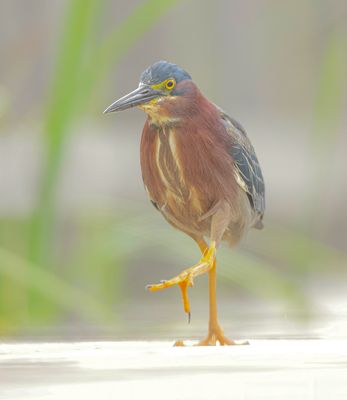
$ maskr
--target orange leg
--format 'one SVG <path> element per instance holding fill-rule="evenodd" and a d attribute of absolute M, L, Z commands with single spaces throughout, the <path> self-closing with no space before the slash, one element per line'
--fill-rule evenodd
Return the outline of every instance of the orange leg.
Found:
<path fill-rule="evenodd" d="M 198 342 L 197 346 L 215 346 L 218 341 L 220 345 L 236 345 L 236 342 L 226 337 L 218 321 L 217 299 L 216 296 L 216 285 L 217 281 L 216 276 L 216 259 L 215 257 L 212 268 L 209 271 L 209 324 L 208 333 L 205 339 Z M 202 252 L 205 252 L 207 248 L 207 244 L 203 241 L 199 241 L 198 244 Z M 185 345 L 181 342 L 176 342 L 176 346 Z"/>
<path fill-rule="evenodd" d="M 214 346 L 218 341 L 222 345 L 234 345 L 236 344 L 233 340 L 229 339 L 225 336 L 221 327 L 219 324 L 218 319 L 217 303 L 216 294 L 216 258 L 213 264 L 213 266 L 209 272 L 209 326 L 208 333 L 205 339 L 202 340 L 196 345 L 201 346 Z"/>

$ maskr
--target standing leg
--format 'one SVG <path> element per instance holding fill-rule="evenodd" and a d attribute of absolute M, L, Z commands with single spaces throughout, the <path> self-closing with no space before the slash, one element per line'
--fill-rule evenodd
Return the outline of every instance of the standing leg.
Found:
<path fill-rule="evenodd" d="M 209 271 L 209 325 L 207 337 L 197 344 L 201 346 L 216 345 L 217 341 L 222 345 L 234 345 L 235 342 L 225 337 L 223 331 L 218 322 L 218 316 L 216 292 L 217 277 L 216 276 L 216 258 L 215 256 L 212 267 Z M 219 245 L 230 220 L 230 206 L 222 203 L 212 218 L 211 227 L 211 243 L 215 242 L 217 247 Z M 198 243 L 202 252 L 206 251 L 207 245 L 204 241 L 205 247 L 202 243 Z"/>
<path fill-rule="evenodd" d="M 209 321 L 208 332 L 207 337 L 199 342 L 197 346 L 201 346 L 216 345 L 217 340 L 221 345 L 232 345 L 236 344 L 234 341 L 225 337 L 222 329 L 219 324 L 218 319 L 218 315 L 216 293 L 216 260 L 215 260 L 212 268 L 209 272 Z"/>

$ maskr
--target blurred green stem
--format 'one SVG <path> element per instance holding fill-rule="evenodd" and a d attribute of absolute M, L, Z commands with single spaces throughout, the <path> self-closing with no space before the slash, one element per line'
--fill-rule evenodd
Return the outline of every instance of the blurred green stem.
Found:
<path fill-rule="evenodd" d="M 333 32 L 330 37 L 325 50 L 322 61 L 320 71 L 315 105 L 313 117 L 312 142 L 316 155 L 316 173 L 313 182 L 313 188 L 308 202 L 309 208 L 306 212 L 306 217 L 307 225 L 313 230 L 319 229 L 321 216 L 322 203 L 316 200 L 321 198 L 323 194 L 329 190 L 330 177 L 334 150 L 338 140 L 339 124 L 342 116 L 344 96 L 347 80 L 347 41 L 344 32 Z"/>
<path fill-rule="evenodd" d="M 14 281 L 25 287 L 38 292 L 43 296 L 44 301 L 50 300 L 53 303 L 70 311 L 76 312 L 77 315 L 84 317 L 89 320 L 99 321 L 109 326 L 114 324 L 115 316 L 106 306 L 95 301 L 90 295 L 86 294 L 81 290 L 70 285 L 51 272 L 37 266 L 33 265 L 26 260 L 0 247 L 0 275 L 9 278 Z M 33 271 L 33 279 L 28 279 L 27 271 Z"/>
<path fill-rule="evenodd" d="M 75 111 L 80 71 L 84 52 L 95 14 L 97 10 L 98 0 L 73 0 L 69 3 L 64 31 L 61 40 L 56 72 L 51 92 L 51 98 L 47 109 L 44 127 L 46 148 L 41 189 L 37 210 L 33 217 L 30 235 L 29 252 L 29 260 L 44 265 L 49 262 L 50 243 L 54 216 L 54 211 L 55 190 L 57 185 L 58 173 L 61 161 L 65 136 L 67 131 L 71 124 Z"/>

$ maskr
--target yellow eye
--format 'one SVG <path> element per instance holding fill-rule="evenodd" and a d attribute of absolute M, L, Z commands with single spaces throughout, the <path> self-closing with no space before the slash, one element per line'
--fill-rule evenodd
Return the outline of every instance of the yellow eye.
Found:
<path fill-rule="evenodd" d="M 174 85 L 175 87 L 175 81 L 174 79 L 170 79 L 166 81 L 165 85 L 166 89 L 170 90 L 173 89 Z"/>

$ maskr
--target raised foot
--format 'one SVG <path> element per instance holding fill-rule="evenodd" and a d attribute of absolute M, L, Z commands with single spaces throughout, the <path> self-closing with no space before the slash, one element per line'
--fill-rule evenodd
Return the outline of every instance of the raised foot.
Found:
<path fill-rule="evenodd" d="M 172 279 L 159 281 L 161 283 L 147 285 L 147 289 L 152 292 L 168 288 L 175 285 L 179 286 L 181 290 L 184 308 L 185 312 L 189 314 L 190 312 L 190 307 L 188 295 L 188 287 L 193 287 L 193 282 L 195 277 L 207 272 L 214 266 L 215 254 L 215 244 L 216 243 L 212 242 L 210 247 L 206 250 L 204 254 L 198 263 L 191 267 L 183 271 L 178 275 Z"/>

